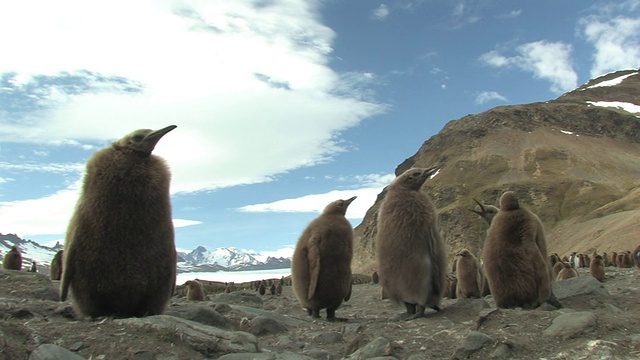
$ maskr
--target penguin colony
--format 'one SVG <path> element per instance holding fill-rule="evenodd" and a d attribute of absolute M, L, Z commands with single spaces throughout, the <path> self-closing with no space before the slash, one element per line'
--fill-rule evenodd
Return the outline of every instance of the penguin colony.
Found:
<path fill-rule="evenodd" d="M 165 160 L 151 153 L 161 138 L 177 126 L 172 125 L 156 131 L 145 129 L 134 131 L 109 146 L 94 153 L 88 161 L 81 194 L 67 229 L 61 285 L 61 300 L 65 301 L 69 294 L 75 313 L 81 317 L 113 316 L 118 317 L 138 317 L 164 313 L 174 290 L 176 277 L 176 257 L 169 191 L 170 173 Z"/>
<path fill-rule="evenodd" d="M 432 168 L 415 168 L 409 169 L 395 179 L 388 187 L 379 209 L 377 221 L 377 235 L 376 242 L 380 281 L 385 296 L 395 302 L 406 306 L 406 313 L 400 315 L 398 319 L 410 320 L 424 316 L 425 309 L 429 308 L 439 311 L 447 282 L 446 260 L 447 256 L 445 245 L 437 225 L 436 210 L 428 196 L 420 190 L 425 181 L 439 169 L 433 166 Z"/>
<path fill-rule="evenodd" d="M 373 273 L 372 282 L 381 284 L 381 297 L 404 305 L 407 311 L 397 318 L 408 320 L 422 317 L 427 307 L 439 311 L 443 295 L 453 298 L 482 297 L 492 293 L 499 307 L 534 308 L 547 301 L 555 305 L 550 283 L 578 276 L 577 268 L 589 268 L 589 274 L 600 281 L 605 281 L 605 267 L 640 268 L 640 245 L 633 250 L 599 254 L 573 253 L 567 256 L 552 254 L 547 258 L 544 230 L 537 216 L 520 205 L 515 192 L 508 191 L 502 194 L 499 208 L 474 200 L 478 207 L 469 210 L 479 215 L 489 226 L 482 254 L 483 264 L 466 248 L 457 253 L 450 274 L 446 270 L 446 249 L 438 229 L 435 207 L 420 187 L 438 168 L 411 168 L 395 179 L 387 188 L 378 213 L 376 242 L 379 270 Z M 61 300 L 71 297 L 74 309 L 79 316 L 110 316 L 123 317 L 159 314 L 165 310 L 175 287 L 175 268 L 176 258 L 169 192 L 170 173 L 164 160 L 151 154 L 160 138 L 177 127 L 173 125 L 156 131 L 145 129 L 135 131 L 94 154 L 88 162 L 82 192 L 68 227 L 65 249 L 55 254 L 50 267 L 51 280 L 61 279 Z M 344 215 L 353 198 L 331 202 L 319 217 L 310 223 L 299 238 L 292 262 L 292 279 L 285 285 L 292 285 L 299 302 L 314 319 L 320 317 L 319 311 L 326 308 L 328 321 L 345 320 L 335 316 L 336 309 L 351 296 L 351 283 L 360 283 L 362 279 L 352 279 L 350 267 L 353 254 L 353 230 Z M 283 277 L 278 284 L 270 280 L 251 283 L 251 287 L 261 294 L 282 295 Z M 22 262 L 21 254 L 15 246 L 3 258 L 3 269 L 21 270 Z M 186 300 L 204 300 L 203 284 L 194 280 L 186 282 Z M 526 267 L 512 259 L 530 259 Z M 228 283 L 224 292 L 232 291 Z"/>
<path fill-rule="evenodd" d="M 321 309 L 326 309 L 326 316 L 328 321 L 341 321 L 346 319 L 335 317 L 335 311 L 342 303 L 350 298 L 352 281 L 351 264 L 353 253 L 353 229 L 345 216 L 348 206 L 354 201 L 356 197 L 345 200 L 336 200 L 327 205 L 320 216 L 310 222 L 298 239 L 292 258 L 292 279 L 294 292 L 299 302 L 313 318 L 319 318 Z"/>

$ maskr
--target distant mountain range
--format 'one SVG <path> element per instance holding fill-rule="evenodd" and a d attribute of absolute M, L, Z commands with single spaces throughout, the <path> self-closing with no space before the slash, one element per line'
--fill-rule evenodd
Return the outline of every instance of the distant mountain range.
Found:
<path fill-rule="evenodd" d="M 290 258 L 268 256 L 257 253 L 248 253 L 233 247 L 225 248 L 219 248 L 209 251 L 204 247 L 200 246 L 188 253 L 178 251 L 178 273 L 189 272 L 241 271 L 246 270 L 256 270 L 289 268 L 291 264 Z M 29 269 L 34 259 L 37 263 L 39 271 L 46 271 L 55 253 L 64 247 L 59 243 L 52 247 L 44 246 L 30 240 L 22 239 L 14 234 L 0 234 L 0 260 L 14 245 L 18 247 L 23 257 L 23 269 Z"/>

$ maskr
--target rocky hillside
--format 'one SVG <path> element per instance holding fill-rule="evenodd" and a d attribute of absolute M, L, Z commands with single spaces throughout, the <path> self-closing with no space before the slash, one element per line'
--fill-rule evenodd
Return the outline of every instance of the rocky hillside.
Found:
<path fill-rule="evenodd" d="M 424 184 L 423 191 L 431 196 L 438 210 L 440 230 L 448 245 L 451 255 L 464 246 L 476 254 L 480 254 L 487 224 L 467 209 L 475 207 L 474 198 L 489 204 L 495 204 L 504 190 L 516 190 L 523 205 L 537 213 L 545 224 L 549 252 L 565 254 L 571 251 L 590 252 L 595 248 L 600 252 L 631 250 L 640 243 L 637 237 L 640 230 L 640 105 L 640 76 L 637 70 L 624 70 L 594 79 L 577 89 L 549 102 L 498 107 L 476 115 L 471 115 L 450 122 L 438 133 L 425 142 L 415 154 L 396 167 L 396 175 L 411 167 L 440 166 L 439 174 Z M 384 190 L 356 230 L 353 270 L 366 273 L 375 269 L 375 234 L 377 208 L 384 197 Z"/>

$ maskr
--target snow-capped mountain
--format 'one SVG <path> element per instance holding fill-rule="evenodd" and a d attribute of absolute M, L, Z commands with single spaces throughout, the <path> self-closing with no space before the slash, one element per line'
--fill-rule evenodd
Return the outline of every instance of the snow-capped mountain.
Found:
<path fill-rule="evenodd" d="M 291 266 L 290 258 L 284 257 L 274 257 L 257 253 L 243 251 L 232 247 L 228 248 L 220 248 L 210 251 L 200 246 L 188 253 L 178 251 L 178 272 L 232 270 L 236 271 L 286 268 Z M 56 252 L 64 247 L 58 243 L 51 247 L 41 245 L 31 240 L 24 240 L 14 234 L 0 234 L 0 261 L 13 245 L 18 246 L 23 258 L 23 269 L 29 269 L 33 261 L 37 262 L 39 271 L 47 271 L 48 267 Z"/>
<path fill-rule="evenodd" d="M 183 268 L 197 266 L 220 267 L 229 270 L 246 270 L 273 269 L 290 267 L 290 258 L 266 256 L 259 253 L 251 253 L 240 250 L 233 247 L 225 248 L 217 248 L 210 251 L 201 245 L 189 253 L 177 253 L 183 259 L 184 263 L 179 262 L 178 267 Z"/>

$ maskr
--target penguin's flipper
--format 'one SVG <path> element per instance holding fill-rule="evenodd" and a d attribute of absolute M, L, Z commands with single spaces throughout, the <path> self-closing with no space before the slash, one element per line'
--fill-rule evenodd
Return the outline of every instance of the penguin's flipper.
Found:
<path fill-rule="evenodd" d="M 320 239 L 316 236 L 309 240 L 308 255 L 309 272 L 310 276 L 309 281 L 308 295 L 308 299 L 311 299 L 315 294 L 317 286 L 320 270 L 320 258 L 319 243 Z"/>

